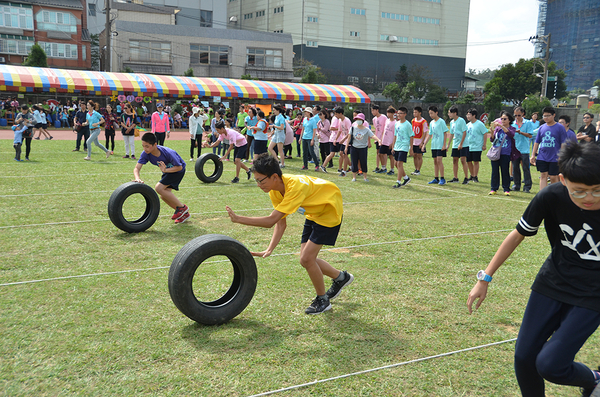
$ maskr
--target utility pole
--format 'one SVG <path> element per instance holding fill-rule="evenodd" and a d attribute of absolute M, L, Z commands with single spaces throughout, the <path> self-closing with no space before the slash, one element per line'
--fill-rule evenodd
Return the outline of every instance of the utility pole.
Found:
<path fill-rule="evenodd" d="M 104 66 L 105 71 L 110 72 L 111 70 L 111 41 L 112 37 L 111 24 L 111 16 L 110 9 L 111 11 L 110 4 L 111 0 L 105 0 L 105 11 L 106 13 L 105 32 L 106 47 L 105 54 L 105 68 Z"/>
<path fill-rule="evenodd" d="M 531 36 L 528 40 L 535 45 L 538 41 L 545 44 L 545 51 L 543 63 L 540 58 L 536 58 L 533 60 L 540 63 L 543 67 L 542 83 L 542 87 L 540 95 L 540 98 L 543 98 L 547 96 L 548 74 L 548 66 L 550 59 L 550 46 L 551 34 L 549 33 L 548 35 L 544 35 L 540 36 L 539 35 Z M 534 65 L 534 75 L 535 73 L 535 63 Z"/>

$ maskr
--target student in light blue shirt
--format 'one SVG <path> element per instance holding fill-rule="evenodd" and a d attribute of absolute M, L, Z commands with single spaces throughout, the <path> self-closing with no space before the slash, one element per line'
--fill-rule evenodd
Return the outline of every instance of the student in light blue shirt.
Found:
<path fill-rule="evenodd" d="M 523 172 L 523 192 L 528 193 L 530 192 L 532 185 L 529 156 L 530 150 L 530 140 L 533 135 L 533 126 L 531 122 L 523 118 L 525 112 L 523 108 L 519 106 L 514 108 L 513 114 L 515 118 L 515 120 L 512 125 L 516 130 L 515 136 L 514 136 L 516 147 L 521 153 L 521 157 L 512 161 L 513 175 L 514 184 L 511 190 L 514 191 L 519 191 L 521 187 L 521 172 L 520 165 L 522 166 Z"/>
<path fill-rule="evenodd" d="M 469 149 L 467 138 L 467 126 L 465 120 L 458 116 L 458 108 L 455 106 L 451 106 L 448 112 L 448 116 L 451 118 L 450 127 L 450 133 L 453 137 L 452 153 L 453 163 L 453 178 L 450 183 L 459 183 L 458 174 L 458 164 L 460 159 L 464 173 L 463 185 L 468 183 L 468 171 L 467 160 Z"/>
<path fill-rule="evenodd" d="M 92 143 L 98 147 L 105 152 L 107 158 L 110 156 L 111 152 L 98 141 L 98 137 L 101 131 L 100 127 L 105 121 L 101 114 L 97 110 L 99 109 L 99 105 L 91 100 L 87 102 L 86 122 L 82 125 L 89 126 L 90 132 L 90 136 L 87 140 L 87 157 L 84 158 L 84 160 L 91 160 Z"/>
<path fill-rule="evenodd" d="M 315 165 L 315 171 L 320 171 L 319 160 L 315 152 L 314 147 L 314 143 L 315 131 L 317 128 L 318 114 L 314 117 L 312 107 L 308 107 L 304 109 L 304 113 L 305 117 L 303 121 L 303 133 L 302 137 L 303 151 L 303 170 L 308 170 L 308 165 L 309 157 L 312 159 Z"/>
<path fill-rule="evenodd" d="M 415 136 L 411 122 L 406 120 L 407 113 L 408 111 L 406 107 L 399 107 L 397 114 L 398 120 L 395 124 L 394 137 L 390 146 L 396 162 L 397 172 L 397 182 L 391 187 L 395 188 L 399 188 L 408 184 L 411 180 L 404 170 L 404 164 L 407 160 L 407 156 L 410 150 L 413 146 L 414 136 Z"/>
<path fill-rule="evenodd" d="M 429 133 L 422 146 L 425 147 L 428 141 L 431 141 L 431 146 L 432 156 L 434 160 L 434 174 L 435 178 L 427 184 L 434 184 L 445 185 L 446 181 L 444 175 L 443 157 L 446 157 L 447 147 L 447 138 L 446 134 L 448 130 L 445 120 L 439 117 L 439 109 L 435 106 L 429 106 L 429 114 L 432 119 L 429 128 Z"/>
<path fill-rule="evenodd" d="M 478 113 L 476 109 L 472 108 L 467 111 L 467 119 L 469 122 L 467 126 L 467 134 L 469 149 L 469 154 L 467 160 L 468 168 L 469 166 L 470 176 L 469 181 L 478 182 L 478 174 L 480 166 L 482 151 L 486 150 L 486 139 L 488 131 L 484 124 L 479 120 L 477 119 Z"/>

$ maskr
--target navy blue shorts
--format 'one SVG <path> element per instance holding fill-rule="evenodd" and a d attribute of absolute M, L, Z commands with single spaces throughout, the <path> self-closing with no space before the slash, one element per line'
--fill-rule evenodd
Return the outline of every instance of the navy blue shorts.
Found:
<path fill-rule="evenodd" d="M 482 151 L 469 151 L 469 155 L 467 157 L 467 161 L 470 162 L 481 162 L 481 157 Z"/>
<path fill-rule="evenodd" d="M 422 154 L 426 153 L 426 149 L 424 147 L 421 151 L 420 145 L 413 145 L 413 154 Z"/>
<path fill-rule="evenodd" d="M 247 144 L 246 144 L 239 147 L 234 147 L 234 159 L 238 158 L 243 159 L 241 158 L 245 158 L 245 156 L 247 148 Z"/>
<path fill-rule="evenodd" d="M 394 157 L 396 161 L 398 161 L 406 163 L 408 153 L 404 151 L 395 151 L 394 153 Z"/>
<path fill-rule="evenodd" d="M 328 227 L 320 225 L 313 221 L 306 219 L 303 230 L 301 240 L 301 244 L 305 243 L 309 240 L 314 243 L 320 245 L 327 245 L 334 246 L 341 226 L 341 222 L 336 226 L 332 227 Z"/>
<path fill-rule="evenodd" d="M 265 140 L 260 140 L 254 139 L 254 154 L 257 155 L 268 152 L 267 151 L 267 141 Z"/>
<path fill-rule="evenodd" d="M 467 147 L 463 147 L 462 149 L 454 148 L 452 150 L 451 157 L 455 157 L 457 158 L 464 157 L 468 157 L 469 153 L 469 148 Z"/>
<path fill-rule="evenodd" d="M 542 173 L 543 172 L 548 172 L 548 174 L 554 176 L 559 174 L 559 170 L 558 163 L 556 162 L 548 162 L 540 160 L 536 160 L 536 165 L 538 172 Z"/>
<path fill-rule="evenodd" d="M 432 156 L 433 158 L 440 157 L 446 157 L 447 155 L 447 150 L 442 150 L 432 149 Z"/>
<path fill-rule="evenodd" d="M 179 185 L 185 174 L 185 167 L 183 170 L 175 173 L 163 173 L 160 181 L 158 182 L 160 183 L 175 190 L 179 190 Z"/>
<path fill-rule="evenodd" d="M 340 144 L 338 143 L 334 143 L 330 142 L 330 152 L 335 153 L 339 152 L 340 150 Z"/>
<path fill-rule="evenodd" d="M 391 155 L 391 151 L 389 145 L 380 145 L 379 148 L 379 154 L 386 155 Z"/>

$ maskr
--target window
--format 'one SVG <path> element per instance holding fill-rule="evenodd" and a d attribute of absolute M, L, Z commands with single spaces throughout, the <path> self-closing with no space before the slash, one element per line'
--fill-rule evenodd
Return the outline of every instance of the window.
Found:
<path fill-rule="evenodd" d="M 88 6 L 88 15 L 91 16 L 96 16 L 96 4 L 92 3 L 89 3 Z"/>
<path fill-rule="evenodd" d="M 162 62 L 166 63 L 171 62 L 171 44 L 158 42 L 132 40 L 129 42 L 130 60 L 133 61 L 139 61 Z"/>
<path fill-rule="evenodd" d="M 420 44 L 437 46 L 439 45 L 439 41 L 437 40 L 423 39 L 417 38 L 413 38 L 412 41 L 413 44 Z"/>
<path fill-rule="evenodd" d="M 355 76 L 348 76 L 348 79 L 347 79 L 349 83 L 359 83 L 359 77 Z"/>
<path fill-rule="evenodd" d="M 190 44 L 190 64 L 205 64 L 226 66 L 229 65 L 228 57 L 229 55 L 229 47 L 225 46 L 216 46 L 200 45 Z"/>
<path fill-rule="evenodd" d="M 253 18 L 253 13 L 247 13 L 249 14 L 244 14 L 244 20 L 251 19 Z"/>
<path fill-rule="evenodd" d="M 439 25 L 440 23 L 440 19 L 431 18 L 415 16 L 414 15 L 413 20 L 414 22 L 421 23 L 432 24 Z"/>
<path fill-rule="evenodd" d="M 307 22 L 311 22 L 318 23 L 318 17 L 309 17 L 311 16 L 307 17 Z"/>
<path fill-rule="evenodd" d="M 361 9 L 351 8 L 351 14 L 358 15 L 366 15 L 366 9 Z"/>
<path fill-rule="evenodd" d="M 11 40 L 0 38 L 0 53 L 7 54 L 28 55 L 32 47 L 35 42 L 34 41 L 18 40 Z"/>
<path fill-rule="evenodd" d="M 85 45 L 82 45 L 82 60 L 85 61 L 86 61 L 87 55 L 87 50 Z"/>
<path fill-rule="evenodd" d="M 265 10 L 261 10 L 263 11 L 257 11 L 256 13 L 256 17 L 260 17 L 265 15 Z"/>
<path fill-rule="evenodd" d="M 383 41 L 389 41 L 403 43 L 408 43 L 408 37 L 397 36 L 389 35 L 380 35 L 380 40 Z"/>
<path fill-rule="evenodd" d="M 259 48 L 247 48 L 247 65 L 250 66 L 272 68 L 282 68 L 283 58 L 282 54 L 283 50 L 278 50 Z"/>
<path fill-rule="evenodd" d="M 39 42 L 38 44 L 43 48 L 47 56 L 53 58 L 62 58 L 77 59 L 78 57 L 77 45 L 57 43 L 51 43 Z"/>
<path fill-rule="evenodd" d="M 213 13 L 212 11 L 200 10 L 200 27 L 211 27 L 213 26 L 213 22 L 212 17 L 213 19 Z"/>
<path fill-rule="evenodd" d="M 40 11 L 36 16 L 38 30 L 51 31 L 59 31 L 69 33 L 77 33 L 77 20 L 73 14 L 60 12 L 46 11 Z"/>
<path fill-rule="evenodd" d="M 316 41 L 307 41 L 307 44 L 305 44 L 309 47 L 318 47 L 318 42 Z"/>
<path fill-rule="evenodd" d="M 441 3 L 441 0 L 423 0 L 421 1 L 426 1 L 436 3 Z"/>
<path fill-rule="evenodd" d="M 32 30 L 33 28 L 33 15 L 32 8 L 25 8 L 25 5 L 20 5 L 23 7 L 16 7 L 20 4 L 12 4 L 15 6 L 4 6 L 0 5 L 0 26 L 9 27 Z"/>
<path fill-rule="evenodd" d="M 350 31 L 350 36 L 353 37 L 360 37 L 360 32 L 352 31 Z"/>
<path fill-rule="evenodd" d="M 276 14 L 278 13 L 282 13 L 284 9 L 284 8 L 282 5 L 281 7 L 277 7 L 274 9 L 274 13 Z"/>
<path fill-rule="evenodd" d="M 409 21 L 409 15 L 392 13 L 382 12 L 381 15 L 382 18 L 395 20 L 404 21 Z"/>
<path fill-rule="evenodd" d="M 363 77 L 363 83 L 373 84 L 374 82 L 374 78 L 370 77 Z"/>
<path fill-rule="evenodd" d="M 283 29 L 279 29 L 281 30 L 275 30 L 274 33 L 283 33 Z"/>

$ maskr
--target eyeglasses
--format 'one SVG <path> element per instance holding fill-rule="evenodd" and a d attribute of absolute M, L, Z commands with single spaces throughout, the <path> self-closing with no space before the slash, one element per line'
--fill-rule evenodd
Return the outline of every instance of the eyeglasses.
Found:
<path fill-rule="evenodd" d="M 501 118 L 501 120 L 508 120 L 508 118 L 504 117 L 505 118 Z"/>
<path fill-rule="evenodd" d="M 269 176 L 265 177 L 261 179 L 260 180 L 255 178 L 255 182 L 260 185 L 267 179 L 270 177 L 267 177 Z"/>
<path fill-rule="evenodd" d="M 590 191 L 569 191 L 570 194 L 574 197 L 579 199 L 584 198 L 589 194 L 590 192 L 593 197 L 600 197 L 600 189 L 596 189 L 598 190 Z"/>
<path fill-rule="evenodd" d="M 588 119 L 591 117 L 588 116 L 584 116 L 583 119 Z"/>

